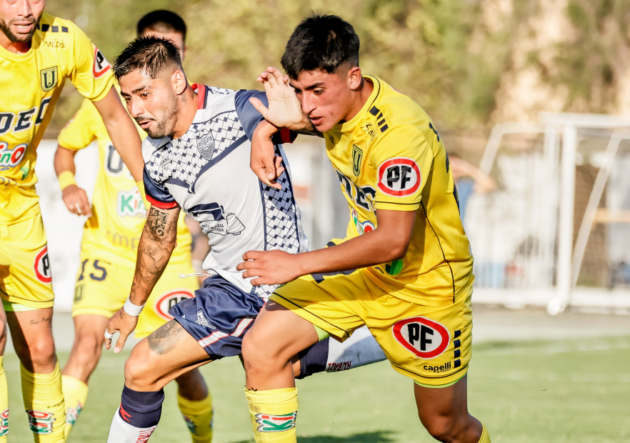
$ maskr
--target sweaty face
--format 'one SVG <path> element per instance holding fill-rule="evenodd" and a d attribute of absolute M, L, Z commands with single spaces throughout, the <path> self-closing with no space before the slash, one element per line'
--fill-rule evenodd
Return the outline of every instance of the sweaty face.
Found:
<path fill-rule="evenodd" d="M 0 0 L 0 29 L 10 42 L 17 43 L 29 42 L 36 30 L 37 23 L 43 12 L 45 5 L 45 0 Z"/>
<path fill-rule="evenodd" d="M 119 79 L 122 94 L 129 112 L 142 129 L 146 131 L 151 138 L 157 139 L 172 135 L 177 122 L 177 118 L 179 111 L 179 103 L 171 85 L 171 72 L 167 69 L 154 80 L 140 70 L 135 70 Z"/>
<path fill-rule="evenodd" d="M 296 94 L 302 105 L 303 112 L 308 116 L 311 122 L 319 132 L 326 132 L 343 120 L 347 116 L 352 105 L 351 98 L 351 90 L 349 86 L 347 69 L 340 69 L 331 74 L 318 69 L 314 71 L 302 71 L 296 79 L 291 80 L 291 84 L 296 90 Z"/>

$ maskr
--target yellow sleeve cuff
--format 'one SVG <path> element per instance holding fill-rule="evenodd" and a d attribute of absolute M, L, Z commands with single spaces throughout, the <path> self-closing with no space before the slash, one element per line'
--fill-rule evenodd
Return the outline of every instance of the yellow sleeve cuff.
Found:
<path fill-rule="evenodd" d="M 398 203 L 377 201 L 376 200 L 375 205 L 376 209 L 384 210 L 405 211 L 413 211 L 418 210 L 420 206 L 420 202 Z"/>
<path fill-rule="evenodd" d="M 58 177 L 60 189 L 63 191 L 65 188 L 71 185 L 77 185 L 77 184 L 74 177 L 74 173 L 68 170 L 61 172 Z"/>

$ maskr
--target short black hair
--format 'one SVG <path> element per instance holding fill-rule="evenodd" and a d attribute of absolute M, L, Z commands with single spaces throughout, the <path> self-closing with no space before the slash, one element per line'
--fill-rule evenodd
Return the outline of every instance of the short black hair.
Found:
<path fill-rule="evenodd" d="M 140 36 L 147 30 L 151 30 L 164 33 L 169 32 L 178 32 L 182 34 L 184 42 L 186 38 L 187 27 L 183 19 L 177 14 L 171 11 L 165 10 L 155 10 L 144 15 L 137 23 L 137 35 Z"/>
<path fill-rule="evenodd" d="M 180 54 L 178 49 L 171 40 L 155 36 L 138 37 L 130 43 L 128 45 L 115 60 L 114 67 L 114 74 L 118 80 L 122 77 L 137 69 L 144 71 L 152 78 L 156 78 L 159 73 L 168 66 L 176 65 L 181 68 L 181 61 Z"/>
<path fill-rule="evenodd" d="M 311 71 L 317 69 L 330 73 L 334 72 L 342 63 L 349 62 L 358 67 L 360 41 L 352 25 L 335 15 L 323 15 L 314 13 L 305 19 L 296 27 L 287 44 L 281 60 L 282 66 L 289 77 L 296 79 L 301 71 Z"/>

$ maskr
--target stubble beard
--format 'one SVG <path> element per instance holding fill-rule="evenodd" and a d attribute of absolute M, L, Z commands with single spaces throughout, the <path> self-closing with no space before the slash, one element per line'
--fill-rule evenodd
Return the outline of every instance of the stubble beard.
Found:
<path fill-rule="evenodd" d="M 180 110 L 179 102 L 176 96 L 174 98 L 170 103 L 164 114 L 163 118 L 158 121 L 155 130 L 148 129 L 147 132 L 150 137 L 154 139 L 159 139 L 173 134 L 175 126 L 177 122 L 177 116 Z"/>
<path fill-rule="evenodd" d="M 38 28 L 34 27 L 32 32 L 26 35 L 20 36 L 13 34 L 10 28 L 10 24 L 7 24 L 4 20 L 0 19 L 0 29 L 5 35 L 12 43 L 20 43 L 29 42 L 32 38 L 34 34 L 37 29 Z"/>

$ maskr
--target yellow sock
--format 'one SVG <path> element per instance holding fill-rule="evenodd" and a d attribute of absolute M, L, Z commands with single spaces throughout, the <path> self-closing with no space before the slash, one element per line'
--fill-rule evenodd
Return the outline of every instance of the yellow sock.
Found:
<path fill-rule="evenodd" d="M 22 389 L 24 404 L 28 416 L 30 427 L 34 434 L 35 442 L 44 443 L 65 442 L 65 405 L 62 390 L 61 372 L 57 362 L 55 368 L 51 374 L 33 373 L 27 370 L 21 365 Z"/>
<path fill-rule="evenodd" d="M 8 391 L 6 375 L 3 364 L 3 356 L 0 356 L 0 443 L 7 443 L 7 435 L 9 432 L 9 425 L 8 421 L 9 417 Z"/>
<path fill-rule="evenodd" d="M 296 422 L 298 406 L 297 393 L 297 388 L 293 388 L 279 389 L 267 391 L 252 391 L 245 389 L 246 397 L 249 404 L 249 409 L 256 443 L 297 443 L 296 430 Z"/>
<path fill-rule="evenodd" d="M 209 443 L 212 441 L 213 427 L 213 417 L 212 398 L 210 392 L 205 399 L 198 401 L 189 400 L 177 394 L 177 399 L 179 408 L 191 433 L 193 443 Z"/>
<path fill-rule="evenodd" d="M 478 443 L 491 443 L 490 437 L 485 425 L 482 424 L 483 429 L 482 430 L 482 434 Z"/>
<path fill-rule="evenodd" d="M 65 438 L 67 439 L 81 412 L 86 402 L 88 394 L 88 386 L 83 382 L 71 376 L 62 375 L 62 388 L 66 411 L 65 418 L 66 422 L 65 429 Z"/>

